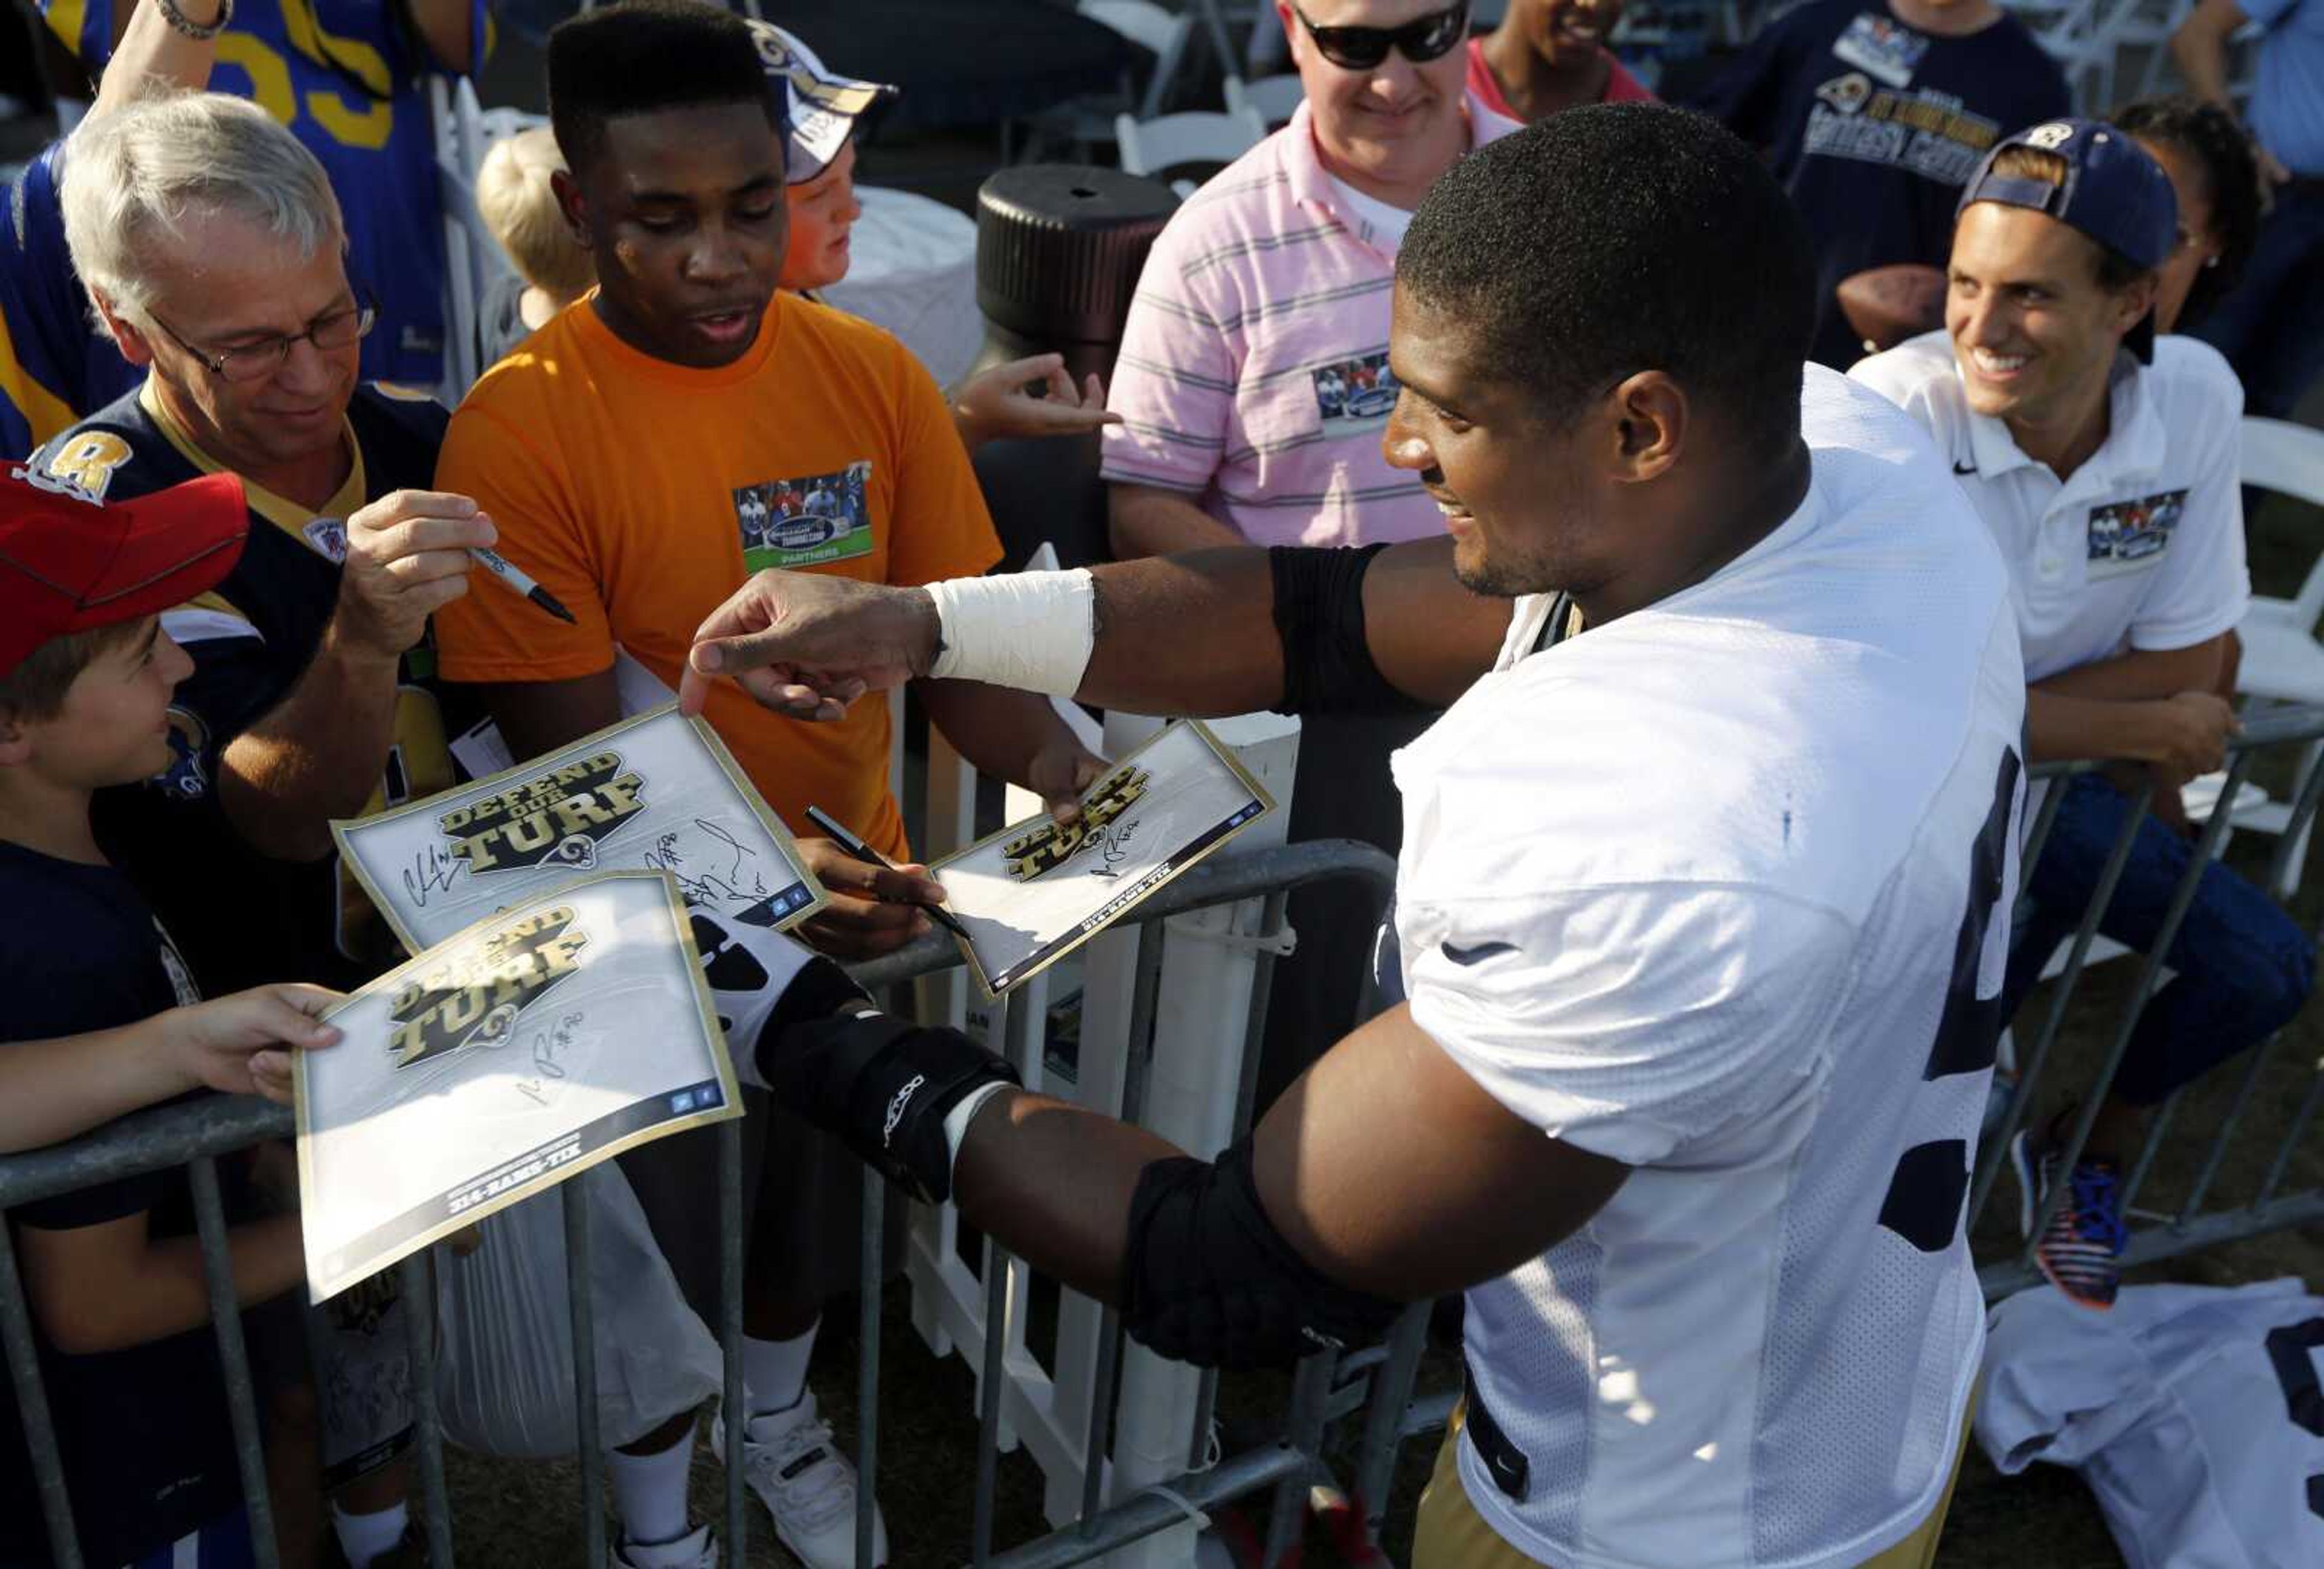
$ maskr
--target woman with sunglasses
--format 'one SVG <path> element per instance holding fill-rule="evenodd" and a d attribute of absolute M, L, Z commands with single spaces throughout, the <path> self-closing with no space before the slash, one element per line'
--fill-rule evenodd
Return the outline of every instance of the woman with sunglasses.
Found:
<path fill-rule="evenodd" d="M 1654 96 L 1625 68 L 1606 43 L 1622 17 L 1622 0 L 1512 0 L 1499 26 L 1490 33 L 1469 40 L 1468 90 L 1499 113 L 1526 124 L 1583 103 L 1654 101 Z"/>

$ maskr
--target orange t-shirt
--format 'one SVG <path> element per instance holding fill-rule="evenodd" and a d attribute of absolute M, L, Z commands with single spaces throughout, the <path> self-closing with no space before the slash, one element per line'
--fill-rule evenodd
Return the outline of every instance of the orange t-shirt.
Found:
<path fill-rule="evenodd" d="M 682 367 L 647 355 L 615 338 L 587 300 L 567 309 L 480 379 L 452 419 L 437 470 L 438 488 L 475 497 L 498 524 L 501 551 L 574 613 L 570 626 L 478 573 L 468 594 L 435 614 L 442 674 L 462 682 L 555 681 L 606 670 L 617 644 L 674 688 L 696 626 L 755 570 L 776 565 L 903 586 L 986 572 L 1001 556 L 991 521 L 942 395 L 926 369 L 887 331 L 820 305 L 779 293 L 744 358 L 715 371 Z M 873 693 L 836 723 L 813 724 L 772 715 L 724 681 L 713 688 L 706 715 L 773 809 L 793 831 L 810 832 L 804 808 L 818 805 L 890 856 L 908 856 L 899 811 L 888 789 L 889 704 Z"/>

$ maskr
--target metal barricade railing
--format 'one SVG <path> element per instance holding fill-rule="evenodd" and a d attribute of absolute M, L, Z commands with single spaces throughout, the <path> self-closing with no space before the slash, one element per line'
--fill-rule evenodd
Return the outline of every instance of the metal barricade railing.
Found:
<path fill-rule="evenodd" d="M 2250 1049 L 2230 1101 L 2175 1213 L 2150 1215 L 2132 1210 L 2171 1131 L 2183 1092 L 2175 1092 L 2153 1112 L 2144 1142 L 2124 1178 L 2122 1200 L 2126 1212 L 2152 1221 L 2132 1229 L 2122 1263 L 2133 1267 L 2324 1218 L 2324 1187 L 2283 1194 L 2278 1190 L 2324 1095 L 2324 1071 L 2313 1075 L 2255 1195 L 2236 1206 L 2204 1211 L 2281 1033 Z M 2082 1153 L 2146 1010 L 2162 984 L 2168 954 L 2193 903 L 2200 880 L 2219 852 L 2258 760 L 2268 752 L 2289 752 L 2324 737 L 2324 708 L 2285 706 L 2250 715 L 2230 744 L 2227 778 L 2164 910 L 2153 945 L 2135 956 L 2136 977 L 2109 1030 L 2098 1070 L 2080 1090 L 2079 1112 L 2058 1155 L 2060 1170 L 2070 1170 Z M 2112 902 L 2153 798 L 2152 782 L 2140 785 L 2072 937 L 2000 1124 L 1981 1147 L 1966 1218 L 1972 1233 L 1984 1216 L 2011 1140 L 2024 1126 L 2086 973 L 2103 915 Z M 1978 1278 L 1989 1298 L 2037 1283 L 2034 1242 L 2069 1193 L 2061 1182 L 2043 1196 L 2022 1246 L 1982 1267 Z M 2260 886 L 2273 891 L 2301 844 L 2324 790 L 2324 768 L 2295 779 L 2293 802 Z M 2051 788 L 2024 844 L 2022 861 L 2028 881 L 2062 804 L 2063 788 Z M 2031 771 L 2033 780 L 2059 786 L 2097 764 L 2045 764 Z M 2027 1007 L 2016 1024 L 2035 1024 Z"/>
<path fill-rule="evenodd" d="M 1282 1439 L 1204 1468 L 1192 1457 L 1187 1473 L 1102 1509 L 1105 1441 L 1113 1419 L 1111 1367 L 1121 1347 L 1119 1319 L 1106 1314 L 1081 1520 L 1001 1554 L 992 1546 L 1003 1350 L 1008 1343 L 1007 1255 L 988 1239 L 983 1274 L 987 1288 L 972 1564 L 1059 1566 L 1084 1563 L 1185 1519 L 1187 1511 L 1273 1489 L 1267 1562 L 1274 1564 L 1298 1537 L 1303 1486 L 1324 1472 L 1321 1444 L 1331 1412 L 1334 1358 L 1321 1352 L 1299 1365 Z M 186 1164 L 255 1556 L 263 1569 L 277 1564 L 254 1380 L 235 1303 L 215 1161 L 218 1156 L 294 1132 L 289 1109 L 246 1098 L 212 1097 L 132 1114 L 80 1140 L 0 1159 L 0 1214 L 36 1199 Z M 1324 840 L 1214 858 L 1188 872 L 1140 908 L 1126 1114 L 1133 1121 L 1145 1085 L 1167 917 L 1262 898 L 1266 931 L 1280 933 L 1287 891 L 1320 879 L 1353 878 L 1383 904 L 1394 881 L 1393 861 L 1373 846 Z M 82 1569 L 56 1432 L 42 1385 L 30 1313 L 7 1225 L 0 1223 L 0 1336 L 59 1569 Z M 433 1284 L 425 1251 L 398 1265 L 407 1300 L 421 1531 L 432 1563 L 455 1562 L 436 1382 Z M 589 1277 L 591 1218 L 581 1185 L 562 1186 L 586 1548 L 591 1565 L 606 1563 Z M 878 1473 L 884 1186 L 867 1172 L 859 1381 L 857 1559 L 870 1563 Z M 742 1455 L 742 1229 L 741 1124 L 720 1123 L 721 1323 L 726 1454 Z M 1372 1400 L 1392 1407 L 1392 1420 L 1368 1416 L 1362 1464 L 1383 1474 L 1404 1429 L 1425 1310 L 1416 1308 L 1388 1346 L 1351 1358 L 1373 1371 Z M 960 964 L 952 944 L 933 936 L 853 971 L 873 991 Z M 1249 1125 L 1273 950 L 1260 946 L 1235 1130 Z M 724 1523 L 729 1561 L 741 1562 L 749 1536 L 742 1464 L 726 1466 Z M 1010 1039 L 1006 997 L 990 1011 L 987 1042 L 1005 1053 Z"/>

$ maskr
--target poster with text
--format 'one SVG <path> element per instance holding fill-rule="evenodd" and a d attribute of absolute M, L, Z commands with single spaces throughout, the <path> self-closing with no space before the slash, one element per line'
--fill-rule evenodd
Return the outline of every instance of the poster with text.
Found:
<path fill-rule="evenodd" d="M 1222 742 L 1199 721 L 1175 723 L 1114 766 L 1083 795 L 1079 821 L 1062 826 L 1045 815 L 1023 820 L 930 867 L 946 891 L 946 907 L 971 935 L 963 947 L 972 971 L 989 997 L 1006 992 L 1130 913 L 1153 893 L 1273 808 L 1273 800 Z"/>
<path fill-rule="evenodd" d="M 327 1016 L 343 1035 L 330 1048 L 294 1056 L 301 1223 L 311 1298 L 318 1303 L 462 1226 L 641 1142 L 742 1113 L 737 1086 L 681 899 L 667 873 L 621 870 L 581 875 L 552 892 L 492 914 L 362 989 Z"/>
<path fill-rule="evenodd" d="M 667 706 L 606 728 L 558 751 L 412 805 L 332 826 L 343 857 L 410 952 L 440 940 L 485 914 L 553 890 L 575 876 L 595 870 L 640 869 L 669 873 L 689 907 L 730 927 L 786 930 L 817 909 L 825 898 L 784 826 L 764 804 L 709 726 Z"/>

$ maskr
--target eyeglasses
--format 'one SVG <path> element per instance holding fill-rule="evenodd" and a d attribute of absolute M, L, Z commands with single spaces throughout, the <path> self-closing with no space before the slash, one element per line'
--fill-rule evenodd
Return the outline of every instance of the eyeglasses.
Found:
<path fill-rule="evenodd" d="M 1293 12 L 1326 60 L 1350 70 L 1368 70 L 1379 66 L 1393 48 L 1416 65 L 1437 60 L 1459 44 L 1466 36 L 1470 7 L 1469 0 L 1458 4 L 1397 28 L 1354 26 L 1318 26 L 1294 3 Z"/>
<path fill-rule="evenodd" d="M 253 383 L 271 376 L 283 365 L 292 346 L 302 341 L 311 342 L 319 352 L 344 349 L 369 334 L 376 323 L 377 304 L 366 291 L 355 305 L 318 317 L 302 332 L 274 337 L 220 353 L 208 352 L 190 342 L 154 314 L 152 318 L 171 340 L 200 361 L 210 373 L 229 383 Z"/>

